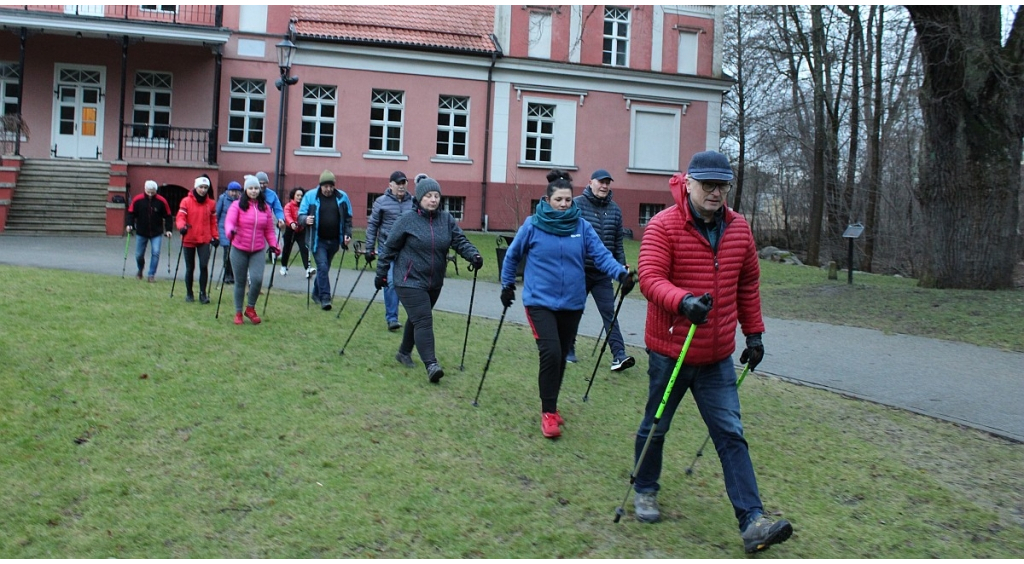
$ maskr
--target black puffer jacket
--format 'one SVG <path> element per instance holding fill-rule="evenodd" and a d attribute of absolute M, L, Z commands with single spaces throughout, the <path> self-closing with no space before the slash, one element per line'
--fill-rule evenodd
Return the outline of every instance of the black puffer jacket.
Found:
<path fill-rule="evenodd" d="M 128 207 L 126 217 L 126 225 L 132 226 L 138 236 L 150 238 L 162 235 L 172 230 L 172 217 L 168 202 L 161 196 L 157 194 L 150 198 L 145 193 L 135 196 Z"/>
<path fill-rule="evenodd" d="M 581 211 L 581 216 L 590 223 L 597 233 L 605 246 L 620 264 L 626 264 L 626 260 L 623 247 L 622 220 L 622 213 L 618 205 L 613 201 L 612 192 L 604 199 L 598 198 L 588 186 L 581 195 L 573 199 Z M 585 270 L 588 275 L 595 276 L 605 276 L 594 264 L 589 257 L 585 261 Z"/>
<path fill-rule="evenodd" d="M 377 264 L 377 275 L 385 277 L 391 264 L 395 263 L 394 282 L 395 286 L 418 288 L 428 290 L 441 289 L 446 273 L 448 252 L 451 248 L 468 261 L 479 253 L 475 246 L 468 240 L 455 220 L 447 211 L 427 211 L 415 204 L 412 211 L 402 214 L 393 225 Z"/>

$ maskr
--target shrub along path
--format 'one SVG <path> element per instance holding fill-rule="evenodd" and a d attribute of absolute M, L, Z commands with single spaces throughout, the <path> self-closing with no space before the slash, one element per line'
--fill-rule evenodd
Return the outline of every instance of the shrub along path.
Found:
<path fill-rule="evenodd" d="M 829 324 L 766 318 L 765 355 L 758 372 L 976 428 L 1024 443 L 1024 403 L 1018 400 L 1024 377 L 1024 354 L 961 343 Z M 91 272 L 119 276 L 123 265 L 125 239 L 112 237 L 69 238 L 0 235 L 0 263 Z M 643 347 L 646 303 L 642 300 L 625 299 L 619 318 L 627 344 Z M 449 278 L 436 306 L 440 310 L 466 314 L 473 283 L 467 279 Z M 473 315 L 496 319 L 501 316 L 500 286 L 480 279 L 475 290 Z M 336 291 L 335 311 L 352 287 L 357 275 L 351 251 L 346 257 Z M 274 290 L 306 293 L 306 280 L 293 263 L 293 273 L 287 276 L 274 275 Z M 582 335 L 597 336 L 602 324 L 590 299 L 579 330 Z M 366 301 L 373 295 L 372 271 L 361 278 L 351 297 Z M 519 283 L 516 303 L 505 315 L 508 322 L 526 324 Z M 163 250 L 157 275 L 160 279 L 173 277 L 166 272 L 167 251 Z M 593 367 L 590 350 L 577 350 L 583 364 Z M 129 256 L 126 277 L 134 275 L 134 259 Z M 384 326 L 378 314 L 364 322 Z M 181 268 L 177 293 L 184 297 Z M 179 241 L 176 235 L 171 256 L 176 258 Z M 610 359 L 606 353 L 601 370 L 606 372 Z M 737 350 L 742 350 L 742 335 L 737 334 Z M 493 261 L 486 249 L 482 249 L 486 261 Z M 220 273 L 220 252 L 215 272 Z M 271 274 L 267 271 L 264 283 L 265 288 Z M 332 285 L 338 270 L 331 271 Z M 633 368 L 638 379 L 646 377 Z"/>

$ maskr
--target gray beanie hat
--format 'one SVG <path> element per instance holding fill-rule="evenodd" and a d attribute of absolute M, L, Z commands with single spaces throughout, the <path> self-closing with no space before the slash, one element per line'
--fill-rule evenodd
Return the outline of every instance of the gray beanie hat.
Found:
<path fill-rule="evenodd" d="M 255 176 L 259 182 L 265 182 L 269 184 L 269 178 L 266 172 L 260 171 L 261 172 L 257 172 Z"/>
<path fill-rule="evenodd" d="M 251 176 L 247 175 L 244 180 L 244 187 L 247 191 L 250 188 L 260 188 L 259 180 L 255 176 Z"/>
<path fill-rule="evenodd" d="M 415 191 L 417 199 L 421 198 L 427 193 L 436 191 L 440 194 L 441 192 L 441 188 L 438 182 L 434 179 L 427 177 L 416 183 Z"/>

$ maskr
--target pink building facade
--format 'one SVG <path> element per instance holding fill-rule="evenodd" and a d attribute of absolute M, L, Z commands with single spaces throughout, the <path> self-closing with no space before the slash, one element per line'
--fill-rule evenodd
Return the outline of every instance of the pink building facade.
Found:
<path fill-rule="evenodd" d="M 155 179 L 174 206 L 198 174 L 209 174 L 219 193 L 229 182 L 262 169 L 283 196 L 294 186 L 313 187 L 322 170 L 332 170 L 354 205 L 356 227 L 364 226 L 371 201 L 385 189 L 390 172 L 426 173 L 441 182 L 444 206 L 469 230 L 515 231 L 543 194 L 550 168 L 568 169 L 581 191 L 594 169 L 607 169 L 614 178 L 613 193 L 623 212 L 625 226 L 639 237 L 648 218 L 672 202 L 666 181 L 697 151 L 718 148 L 722 97 L 733 82 L 721 72 L 721 7 L 703 6 L 232 6 L 25 6 L 0 8 L 0 96 L 5 114 L 19 114 L 30 133 L 17 134 L 15 120 L 5 120 L 0 175 L 0 229 L 18 209 L 19 176 L 43 161 L 108 162 L 111 178 L 104 197 L 107 234 L 121 233 L 123 201 L 140 192 L 145 179 Z M 295 84 L 274 86 L 281 76 L 275 46 L 287 37 L 296 47 L 289 72 Z"/>

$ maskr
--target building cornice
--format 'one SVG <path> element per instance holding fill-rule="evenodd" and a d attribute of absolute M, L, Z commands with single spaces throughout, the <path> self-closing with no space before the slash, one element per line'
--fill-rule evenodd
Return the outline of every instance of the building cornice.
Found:
<path fill-rule="evenodd" d="M 197 45 L 211 44 L 220 45 L 226 44 L 232 33 L 229 29 L 179 24 L 166 24 L 136 20 L 118 20 L 90 16 L 85 22 L 86 17 L 23 11 L 19 10 L 0 10 L 0 19 L 4 29 L 14 29 L 25 28 L 30 31 L 63 35 L 79 35 L 85 37 L 119 37 L 123 36 L 155 42 Z"/>

